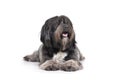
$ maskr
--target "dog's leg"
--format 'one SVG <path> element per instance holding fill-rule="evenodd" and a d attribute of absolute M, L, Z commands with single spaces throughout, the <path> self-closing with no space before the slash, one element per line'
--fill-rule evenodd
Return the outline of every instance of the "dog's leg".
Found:
<path fill-rule="evenodd" d="M 54 71 L 59 70 L 60 66 L 56 61 L 50 60 L 45 61 L 44 63 L 40 65 L 40 69 L 46 70 L 49 71 Z"/>
<path fill-rule="evenodd" d="M 80 53 L 80 59 L 78 60 L 82 61 L 86 58 Z"/>
<path fill-rule="evenodd" d="M 22 58 L 26 61 L 35 62 L 39 62 L 40 61 L 39 58 L 39 51 L 35 51 L 35 53 L 34 51 L 32 55 L 28 55 Z"/>
<path fill-rule="evenodd" d="M 75 71 L 79 70 L 83 68 L 81 63 L 79 61 L 73 60 L 67 60 L 69 61 L 65 61 L 61 66 L 61 70 L 68 71 Z"/>
<path fill-rule="evenodd" d="M 75 52 L 77 55 L 79 59 L 78 60 L 82 61 L 82 60 L 86 59 L 85 58 L 80 51 L 76 45 Z"/>

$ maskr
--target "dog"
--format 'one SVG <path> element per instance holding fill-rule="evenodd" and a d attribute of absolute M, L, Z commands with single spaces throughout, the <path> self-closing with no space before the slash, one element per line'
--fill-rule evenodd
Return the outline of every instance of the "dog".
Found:
<path fill-rule="evenodd" d="M 59 16 L 55 16 L 46 20 L 46 21 L 41 30 L 41 35 L 40 39 L 42 43 L 37 51 L 33 52 L 33 54 L 25 56 L 24 59 L 26 61 L 36 62 L 40 62 L 40 63 L 39 67 L 44 70 L 51 71 L 61 70 L 66 71 L 76 71 L 82 69 L 83 67 L 81 63 L 81 61 L 85 59 L 81 53 L 76 45 L 75 34 L 75 30 L 74 32 L 73 26 L 71 20 L 66 16 L 63 15 Z"/>

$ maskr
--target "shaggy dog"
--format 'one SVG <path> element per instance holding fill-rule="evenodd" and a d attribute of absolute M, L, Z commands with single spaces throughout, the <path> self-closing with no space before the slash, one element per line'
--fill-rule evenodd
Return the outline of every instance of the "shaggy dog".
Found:
<path fill-rule="evenodd" d="M 82 64 L 79 62 L 84 59 L 84 58 L 80 52 L 77 46 L 76 47 L 75 34 L 72 23 L 68 17 L 61 15 L 63 16 L 56 16 L 51 18 L 47 20 L 43 26 L 41 31 L 41 35 L 40 39 L 43 44 L 41 45 L 37 51 L 33 52 L 33 54 L 25 56 L 24 59 L 24 60 L 34 62 L 40 62 L 40 65 L 39 65 L 41 69 L 51 71 L 59 70 L 70 71 L 75 71 L 81 69 L 82 69 Z"/>

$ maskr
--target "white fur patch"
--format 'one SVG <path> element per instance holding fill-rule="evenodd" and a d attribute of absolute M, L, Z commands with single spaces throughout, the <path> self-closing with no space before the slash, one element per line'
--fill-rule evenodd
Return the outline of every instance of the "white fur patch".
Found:
<path fill-rule="evenodd" d="M 53 56 L 53 60 L 57 62 L 63 62 L 65 57 L 67 56 L 67 53 L 63 52 L 59 52 Z"/>

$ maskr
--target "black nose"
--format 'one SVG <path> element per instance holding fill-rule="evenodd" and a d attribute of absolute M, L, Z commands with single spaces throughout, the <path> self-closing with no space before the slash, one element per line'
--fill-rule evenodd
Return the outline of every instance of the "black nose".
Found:
<path fill-rule="evenodd" d="M 64 27 L 62 28 L 68 28 L 68 25 L 66 24 L 61 25 Z"/>
<path fill-rule="evenodd" d="M 68 25 L 63 26 L 66 28 L 68 28 Z"/>
<path fill-rule="evenodd" d="M 64 30 L 66 30 L 70 27 L 68 25 L 62 22 L 61 23 L 60 25 L 63 27 Z"/>

